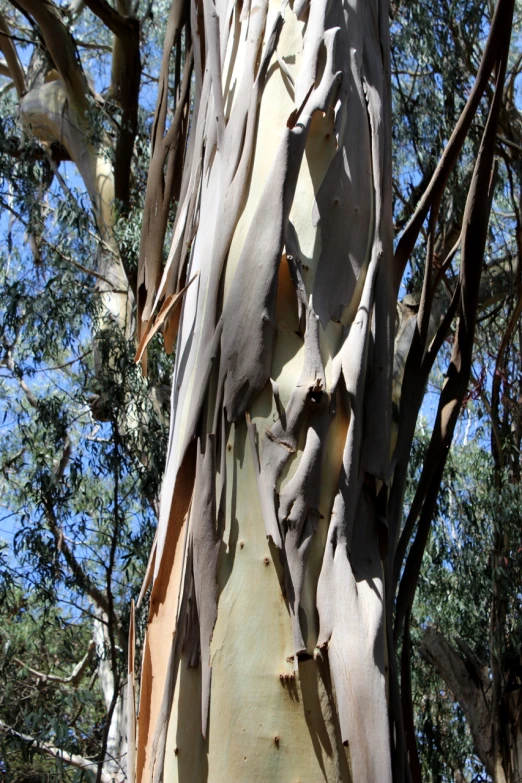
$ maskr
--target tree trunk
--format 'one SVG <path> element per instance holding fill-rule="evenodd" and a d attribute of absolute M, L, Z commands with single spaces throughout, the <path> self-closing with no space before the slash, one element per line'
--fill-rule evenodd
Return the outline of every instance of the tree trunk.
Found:
<path fill-rule="evenodd" d="M 522 777 L 522 689 L 516 684 L 519 667 L 518 660 L 512 661 L 513 677 L 509 677 L 509 668 L 505 679 L 512 679 L 513 685 L 504 688 L 500 709 L 500 741 L 495 742 L 495 712 L 493 708 L 493 692 L 490 668 L 479 661 L 464 641 L 458 639 L 459 653 L 454 649 L 436 628 L 430 626 L 425 632 L 420 649 L 421 656 L 434 667 L 465 714 L 477 753 L 487 772 L 496 783 L 517 783 Z"/>
<path fill-rule="evenodd" d="M 256 0 L 242 5 L 204 0 L 203 15 L 192 27 L 196 104 L 171 252 L 156 299 L 198 275 L 185 295 L 177 345 L 170 446 L 152 569 L 154 580 L 142 671 L 136 769 L 137 781 L 360 781 L 391 782 L 387 689 L 387 644 L 384 610 L 385 503 L 389 477 L 393 319 L 388 3 L 384 1 L 342 3 L 296 2 L 280 14 L 279 3 Z M 193 242 L 187 266 L 183 250 Z"/>

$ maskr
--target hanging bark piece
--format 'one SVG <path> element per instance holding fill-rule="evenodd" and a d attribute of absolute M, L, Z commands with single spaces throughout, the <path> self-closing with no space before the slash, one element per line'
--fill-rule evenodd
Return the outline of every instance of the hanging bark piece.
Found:
<path fill-rule="evenodd" d="M 173 697 L 183 636 L 180 631 L 186 612 L 187 581 L 190 571 L 187 564 L 188 552 L 186 531 L 195 474 L 196 453 L 195 444 L 187 451 L 179 469 L 175 485 L 169 486 L 165 477 L 163 491 L 172 491 L 167 522 L 163 530 L 164 538 L 160 560 L 157 542 L 155 553 L 155 574 L 151 593 L 147 635 L 143 655 L 140 690 L 140 709 L 138 717 L 138 748 L 136 770 L 138 783 L 149 773 L 147 780 L 153 780 L 156 768 L 161 778 L 169 714 Z M 163 685 L 154 700 L 154 687 L 159 681 Z M 165 643 L 165 639 L 173 640 L 169 648 Z M 160 530 L 158 526 L 158 543 Z"/>
<path fill-rule="evenodd" d="M 250 169 L 258 105 L 262 92 L 269 63 L 276 45 L 283 21 L 280 14 L 276 19 L 256 77 L 255 67 L 265 25 L 267 10 L 266 0 L 262 0 L 261 4 L 255 7 L 256 13 L 253 22 L 245 23 L 251 45 L 247 51 L 244 70 L 230 118 L 225 129 L 221 148 L 215 152 L 220 158 L 223 168 L 220 186 L 226 196 L 219 202 L 220 217 L 216 222 L 216 233 L 209 286 L 212 305 L 206 309 L 205 325 L 203 329 L 204 342 L 209 339 L 216 322 L 215 310 L 219 283 L 225 258 L 238 219 L 244 196 L 247 175 Z M 199 174 L 196 170 L 196 176 L 191 178 L 192 185 L 182 208 L 183 220 L 176 227 L 172 244 L 159 291 L 159 297 L 168 292 L 169 282 L 177 273 L 179 261 L 188 245 L 187 229 L 183 235 L 188 201 L 193 205 L 188 210 L 188 215 L 193 215 L 194 209 L 195 184 L 199 179 Z M 198 148 L 203 142 L 202 130 L 206 132 L 211 112 L 203 117 L 206 122 L 200 122 L 200 132 L 197 144 Z M 204 168 L 208 170 L 208 160 L 213 148 L 212 133 L 215 126 L 211 124 L 211 133 L 206 142 L 207 164 Z M 207 91 L 210 86 L 210 79 L 206 76 Z"/>
<path fill-rule="evenodd" d="M 288 482 L 281 493 L 279 508 L 279 523 L 284 535 L 285 571 L 287 595 L 292 617 L 295 653 L 298 658 L 306 657 L 307 653 L 307 636 L 308 622 L 301 604 L 301 592 L 304 584 L 307 561 L 311 542 L 321 515 L 319 507 L 322 456 L 328 428 L 330 423 L 328 394 L 318 385 L 309 390 L 310 405 L 316 409 L 311 412 L 311 420 L 307 431 L 305 447 L 295 474 Z"/>
<path fill-rule="evenodd" d="M 162 698 L 155 726 L 148 769 L 152 783 L 163 783 L 164 778 L 165 758 L 168 728 L 168 721 L 174 697 L 182 649 L 188 635 L 192 634 L 192 638 L 198 639 L 197 623 L 189 623 L 191 606 L 189 602 L 191 595 L 190 591 L 193 586 L 192 549 L 185 536 L 184 566 L 181 581 L 178 605 L 176 609 L 176 617 L 177 623 L 171 641 Z M 191 646 L 191 652 L 194 653 L 195 647 Z"/>
<path fill-rule="evenodd" d="M 176 166 L 180 166 L 183 158 L 183 147 L 180 136 L 181 123 L 185 104 L 189 97 L 193 58 L 190 51 L 185 64 L 183 83 L 180 97 L 172 124 L 165 134 L 169 96 L 169 66 L 172 49 L 180 44 L 181 31 L 185 21 L 186 6 L 183 0 L 172 0 L 167 23 L 166 38 L 159 79 L 159 87 L 151 138 L 151 162 L 148 176 L 143 221 L 137 284 L 138 290 L 138 339 L 141 340 L 142 321 L 147 322 L 150 318 L 154 301 L 156 297 L 161 271 L 163 245 L 174 184 L 174 171 Z"/>
<path fill-rule="evenodd" d="M 296 294 L 299 326 L 299 333 L 304 336 L 306 325 L 307 303 L 306 292 L 302 272 L 302 266 L 300 258 L 301 253 L 297 254 L 294 250 L 290 255 L 289 249 L 291 246 L 288 240 L 288 230 L 285 245 L 287 249 L 287 261 L 289 268 L 290 274 L 296 290 Z M 291 223 L 289 222 L 288 229 L 290 230 Z"/>
<path fill-rule="evenodd" d="M 134 361 L 139 363 L 148 345 L 153 338 L 172 314 L 174 310 L 180 303 L 183 295 L 188 288 L 197 277 L 197 272 L 185 287 L 177 294 L 170 295 L 165 301 L 153 322 L 148 322 L 139 344 Z"/>
<path fill-rule="evenodd" d="M 328 636 L 328 658 L 334 684 L 343 743 L 349 747 L 352 777 L 354 781 L 364 781 L 368 783 L 391 783 L 391 768 L 385 682 L 385 646 L 383 616 L 384 589 L 382 568 L 375 534 L 373 501 L 367 492 L 363 490 L 357 510 L 357 522 L 349 551 L 337 528 L 333 528 L 325 550 L 324 571 L 329 574 L 327 579 L 321 578 L 318 588 L 318 604 L 322 607 L 328 606 L 332 632 Z M 323 629 L 324 609 L 321 613 L 321 633 L 319 644 L 326 645 Z"/>
<path fill-rule="evenodd" d="M 223 161 L 226 170 L 217 169 L 214 181 L 211 172 L 207 192 L 201 194 L 201 209 L 205 210 L 204 196 L 218 207 L 213 230 L 216 242 L 212 242 L 212 233 L 205 236 L 209 250 L 204 253 L 196 246 L 194 257 L 202 258 L 200 292 L 192 305 L 194 319 L 191 332 L 183 335 L 178 351 L 186 345 L 190 347 L 194 333 L 198 338 L 199 351 L 191 351 L 186 361 L 179 362 L 177 373 L 180 380 L 173 396 L 173 406 L 178 407 L 182 402 L 191 373 L 194 369 L 201 382 L 190 402 L 187 417 L 186 435 L 180 450 L 183 454 L 188 443 L 195 435 L 195 429 L 207 391 L 207 382 L 219 347 L 222 318 L 216 323 L 216 312 L 222 269 L 243 201 L 246 184 L 252 161 L 252 155 L 258 107 L 269 63 L 277 43 L 283 21 L 281 16 L 277 15 L 273 24 L 253 88 L 249 94 L 250 103 L 246 118 L 236 120 L 239 125 L 246 119 L 246 127 L 240 162 L 235 170 L 237 149 L 232 149 L 228 142 L 228 124 L 225 133 L 225 150 L 217 153 L 212 170 Z M 223 211 L 223 203 L 215 197 L 217 187 L 226 186 L 230 182 L 225 195 L 225 215 Z M 158 294 L 162 296 L 168 285 L 168 262 Z M 198 121 L 200 130 L 195 146 L 202 146 L 205 123 Z M 206 308 L 197 307 L 198 302 L 206 299 Z M 263 27 L 256 27 L 253 34 L 261 35 Z M 193 193 L 199 176 L 194 176 L 192 187 Z M 243 106 L 236 116 L 241 117 L 245 107 Z M 264 24 L 262 11 L 259 20 Z M 233 124 L 230 131 L 235 134 Z"/>
<path fill-rule="evenodd" d="M 210 78 L 206 71 L 201 90 L 201 97 L 194 112 L 195 116 L 189 138 L 187 154 L 187 161 L 181 186 L 181 193 L 170 248 L 153 303 L 151 313 L 155 312 L 162 298 L 176 291 L 181 274 L 181 261 L 185 256 L 190 242 L 196 229 L 194 224 L 196 209 L 200 192 L 200 184 L 206 115 L 206 111 L 197 111 L 201 102 L 205 108 L 209 99 L 210 87 Z"/>
<path fill-rule="evenodd" d="M 315 405 L 309 397 L 310 390 L 317 389 L 326 395 L 326 382 L 319 344 L 318 321 L 311 307 L 308 312 L 307 329 L 305 335 L 305 351 L 303 368 L 295 389 L 292 394 L 283 419 L 279 418 L 272 428 L 266 430 L 262 444 L 260 462 L 260 494 L 267 535 L 271 535 L 278 549 L 283 547 L 283 537 L 276 507 L 277 483 L 285 466 L 292 455 L 296 455 L 298 440 L 307 404 Z M 278 538 L 274 538 L 273 530 Z"/>
<path fill-rule="evenodd" d="M 332 317 L 340 319 L 344 310 L 352 301 L 357 283 L 362 284 L 361 271 L 367 263 L 371 247 L 374 218 L 374 192 L 372 186 L 371 158 L 368 116 L 362 81 L 362 67 L 365 14 L 363 6 L 348 11 L 340 4 L 333 3 L 327 23 L 340 26 L 336 51 L 336 68 L 344 74 L 338 98 L 341 108 L 336 124 L 339 128 L 339 148 L 317 193 L 313 214 L 313 223 L 318 226 L 321 234 L 321 250 L 313 292 L 315 307 L 324 329 Z M 343 320 L 348 321 L 349 316 L 345 315 Z"/>
<path fill-rule="evenodd" d="M 274 507 L 269 501 L 260 468 L 259 461 L 258 448 L 256 438 L 256 426 L 252 423 L 248 414 L 246 414 L 248 433 L 254 467 L 256 474 L 256 480 L 262 511 L 266 534 L 267 538 L 271 539 L 278 549 L 282 549 L 282 539 Z"/>
<path fill-rule="evenodd" d="M 207 436 L 204 455 L 199 451 L 194 490 L 194 499 L 190 522 L 190 543 L 193 554 L 192 566 L 199 623 L 202 675 L 202 692 L 201 715 L 203 737 L 206 737 L 209 711 L 211 674 L 210 659 L 210 644 L 217 615 L 217 589 L 216 576 L 219 547 L 216 525 L 216 502 L 215 445 L 213 436 Z"/>
<path fill-rule="evenodd" d="M 149 556 L 142 584 L 136 605 L 136 609 L 140 608 L 143 600 L 152 582 L 157 544 L 157 531 L 156 531 Z"/>
<path fill-rule="evenodd" d="M 308 326 L 305 336 L 305 352 L 304 367 L 288 407 L 272 429 L 266 431 L 262 454 L 263 468 L 260 467 L 255 438 L 255 427 L 247 415 L 247 421 L 266 533 L 283 552 L 286 590 L 292 617 L 295 653 L 299 658 L 307 655 L 306 638 L 307 620 L 301 608 L 301 593 L 304 582 L 307 558 L 311 541 L 320 517 L 319 504 L 322 454 L 330 420 L 330 396 L 325 388 L 326 383 L 319 345 L 318 321 L 311 305 L 308 311 Z M 288 482 L 281 493 L 278 512 L 276 508 L 276 484 L 286 463 L 297 450 L 297 444 L 304 416 L 308 416 L 305 447 L 295 474 Z"/>
<path fill-rule="evenodd" d="M 205 33 L 207 45 L 207 54 L 209 61 L 212 84 L 212 90 L 214 106 L 213 107 L 213 114 L 217 135 L 218 148 L 222 150 L 225 129 L 223 100 L 222 79 L 221 77 L 222 73 L 219 40 L 219 18 L 213 0 L 203 0 L 204 10 Z"/>
<path fill-rule="evenodd" d="M 212 249 L 212 261 L 207 282 L 204 289 L 207 300 L 201 326 L 201 351 L 197 359 L 196 374 L 205 377 L 210 359 L 210 347 L 215 334 L 220 284 L 225 262 L 244 201 L 246 185 L 251 167 L 258 108 L 264 85 L 269 64 L 278 41 L 283 21 L 281 15 L 277 16 L 270 34 L 256 77 L 254 73 L 257 56 L 266 22 L 267 4 L 263 1 L 260 6 L 253 6 L 256 11 L 253 24 L 245 22 L 252 45 L 247 57 L 245 71 L 240 83 L 237 99 L 234 103 L 229 121 L 226 127 L 221 149 L 215 151 L 222 169 L 220 178 L 215 184 L 224 191 L 224 198 L 218 201 L 218 212 L 215 224 L 215 237 Z M 205 387 L 201 387 L 192 405 L 191 422 L 196 418 L 206 392 Z"/>
<path fill-rule="evenodd" d="M 192 543 L 190 539 L 187 546 L 186 567 L 188 573 L 186 586 L 187 594 L 185 598 L 185 604 L 186 608 L 183 620 L 183 625 L 180 632 L 182 634 L 181 651 L 185 659 L 187 668 L 196 668 L 200 665 L 201 654 L 200 627 L 197 608 L 197 603 L 193 570 L 193 548 Z"/>
<path fill-rule="evenodd" d="M 369 477 L 374 469 L 387 475 L 389 459 L 389 427 L 387 423 L 391 400 L 391 355 L 388 351 L 390 329 L 389 278 L 387 268 L 391 260 L 391 248 L 383 231 L 388 217 L 385 184 L 389 162 L 380 143 L 379 126 L 388 110 L 382 95 L 382 80 L 367 65 L 381 42 L 377 9 L 365 7 L 362 74 L 371 138 L 371 154 L 374 214 L 371 254 L 357 313 L 340 353 L 345 396 L 350 418 L 338 491 L 334 504 L 317 593 L 317 604 L 320 621 L 319 646 L 327 646 L 337 701 L 343 742 L 349 746 L 353 779 L 379 782 L 391 780 L 391 773 L 384 662 L 386 644 L 383 631 L 384 589 L 376 523 L 375 482 Z M 371 458 L 372 471 L 366 475 L 362 445 L 367 436 L 365 422 L 374 415 L 384 430 L 378 441 L 381 445 L 377 459 Z M 381 307 L 385 305 L 382 324 L 375 324 L 375 301 L 378 288 Z M 377 390 L 371 371 L 377 360 L 384 391 Z M 371 401 L 380 401 L 381 408 L 365 407 Z M 366 392 L 368 378 L 370 382 L 370 397 Z"/>

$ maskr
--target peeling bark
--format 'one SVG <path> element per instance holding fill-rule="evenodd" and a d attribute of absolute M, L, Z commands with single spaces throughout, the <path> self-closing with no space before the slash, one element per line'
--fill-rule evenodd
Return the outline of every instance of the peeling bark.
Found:
<path fill-rule="evenodd" d="M 389 123 L 389 99 L 383 75 L 389 66 L 380 56 L 387 46 L 384 6 L 370 9 L 313 3 L 305 31 L 289 7 L 285 10 L 283 30 L 276 9 L 261 1 L 228 18 L 219 6 L 203 5 L 207 68 L 201 88 L 205 97 L 193 122 L 192 170 L 179 211 L 173 246 L 158 296 L 166 294 L 168 277 L 180 279 L 170 261 L 184 263 L 178 249 L 196 208 L 192 193 L 198 193 L 199 224 L 187 274 L 199 273 L 198 284 L 187 291 L 180 322 L 171 441 L 155 560 L 155 581 L 172 568 L 173 550 L 184 574 L 176 603 L 188 610 L 187 621 L 177 620 L 177 652 L 168 665 L 151 662 L 155 677 L 167 677 L 170 696 L 157 719 L 172 724 L 160 744 L 155 743 L 138 764 L 138 780 L 164 780 L 173 770 L 168 751 L 187 716 L 179 712 L 182 693 L 201 679 L 203 745 L 217 735 L 213 715 L 224 689 L 221 607 L 237 578 L 228 574 L 232 545 L 239 559 L 250 544 L 233 544 L 237 508 L 252 481 L 262 527 L 254 534 L 266 556 L 258 558 L 272 585 L 262 602 L 281 593 L 290 614 L 290 636 L 277 634 L 290 648 L 294 669 L 274 679 L 281 717 L 292 689 L 307 691 L 322 666 L 331 668 L 329 721 L 337 750 L 317 754 L 313 740 L 305 755 L 322 769 L 328 780 L 348 779 L 347 756 L 354 778 L 385 781 L 390 773 L 385 686 L 382 577 L 376 531 L 370 519 L 375 507 L 375 480 L 371 476 L 388 475 L 389 444 L 380 450 L 378 459 L 362 454 L 365 381 L 385 398 L 391 393 L 389 276 L 385 268 L 390 262 L 389 152 L 378 128 Z M 172 497 L 192 437 L 207 443 L 195 471 L 193 504 L 187 519 L 186 545 L 179 537 L 178 511 Z M 279 140 L 269 168 L 259 168 L 260 138 L 274 95 L 278 94 Z M 335 489 L 335 474 L 340 482 L 328 538 L 343 537 L 346 542 L 339 578 L 330 577 L 330 543 L 321 562 Z M 302 368 L 293 383 L 277 355 L 286 348 L 279 335 L 289 329 L 295 323 L 293 351 Z M 349 584 L 359 629 L 347 654 L 344 592 Z M 221 452 L 220 480 L 224 489 L 223 528 L 216 523 L 214 440 Z M 369 654 L 372 663 L 355 702 L 347 696 L 346 666 L 352 679 Z M 325 145 L 320 168 L 311 179 L 305 158 L 318 143 Z M 337 213 L 331 211 L 331 190 L 340 174 L 344 189 Z M 178 779 L 199 779 L 199 761 L 186 773 L 179 747 Z M 340 303 L 328 306 L 320 282 L 329 278 Z M 304 226 L 324 242 L 309 259 Z M 346 222 L 353 224 L 353 241 L 336 260 Z M 373 707 L 366 706 L 368 737 L 355 720 L 370 694 Z M 182 665 L 183 657 L 193 667 L 201 649 L 202 665 L 197 679 Z M 354 586 L 381 579 L 381 596 L 374 599 L 372 589 Z M 379 438 L 387 444 L 387 406 L 383 406 Z M 297 193 L 307 187 L 308 208 L 298 208 Z M 313 654 L 317 643 L 329 643 L 328 656 Z M 373 546 L 371 573 L 360 564 Z M 326 447 L 330 438 L 338 443 L 333 460 Z M 320 635 L 313 604 L 316 588 L 321 630 Z M 249 628 L 252 621 L 238 608 L 238 618 Z M 255 74 L 255 55 L 262 48 L 265 53 Z M 356 137 L 365 145 L 366 157 L 352 143 Z M 352 258 L 351 282 L 341 282 Z M 154 609 L 148 633 L 160 621 Z M 256 765 L 256 780 L 268 779 L 265 773 Z M 370 753 L 372 741 L 382 746 L 378 754 Z M 199 624 L 199 643 L 189 628 Z M 213 767 L 212 780 L 221 780 L 221 771 Z M 337 606 L 331 627 L 325 617 Z M 332 422 L 339 421 L 340 431 L 331 435 Z M 357 60 L 346 55 L 352 42 Z M 342 462 L 342 434 L 347 438 Z M 260 414 L 259 405 L 275 412 Z M 333 321 L 342 313 L 343 327 Z M 240 40 L 227 34 L 227 24 Z M 328 481 L 321 480 L 327 464 Z"/>
<path fill-rule="evenodd" d="M 450 442 L 473 340 L 480 272 L 467 268 L 472 245 L 481 258 L 483 236 L 472 227 L 487 226 L 493 116 L 479 157 L 463 231 L 463 270 L 451 304 L 439 297 L 429 264 L 417 320 L 410 311 L 396 343 L 397 360 L 394 373 L 395 276 L 430 207 L 436 216 L 439 198 L 490 73 L 506 52 L 497 36 L 510 8 L 497 13 L 478 83 L 458 129 L 394 261 L 392 247 L 390 70 L 387 2 L 279 2 L 254 0 L 242 4 L 206 1 L 189 4 L 196 94 L 172 244 L 159 284 L 158 257 L 141 268 L 145 320 L 197 273 L 197 282 L 186 291 L 180 318 L 173 388 L 170 442 L 154 556 L 152 598 L 143 668 L 136 779 L 140 781 L 317 780 L 387 782 L 409 780 L 392 626 L 395 586 L 393 570 L 400 538 L 402 497 L 410 444 L 426 378 L 458 309 L 467 320 L 456 343 L 457 390 L 448 382 L 442 402 L 446 442 Z M 429 491 L 424 487 L 420 552 L 444 462 L 438 459 Z M 160 186 L 159 175 L 150 175 L 147 197 Z M 402 585 L 403 610 L 409 607 L 408 585 Z M 405 394 L 412 392 L 414 405 L 407 416 Z M 392 381 L 396 416 L 392 430 Z"/>

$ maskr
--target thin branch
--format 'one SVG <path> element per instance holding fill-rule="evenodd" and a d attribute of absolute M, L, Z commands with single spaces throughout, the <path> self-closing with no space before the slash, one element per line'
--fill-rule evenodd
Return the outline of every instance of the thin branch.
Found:
<path fill-rule="evenodd" d="M 114 478 L 114 492 L 113 496 L 114 508 L 114 525 L 112 531 L 112 537 L 110 549 L 109 561 L 106 571 L 108 606 L 107 617 L 114 617 L 114 610 L 112 584 L 113 571 L 115 566 L 117 546 L 121 520 L 119 497 L 119 470 L 120 466 L 119 453 L 119 438 L 117 428 L 114 428 L 114 443 L 113 456 Z M 118 656 L 113 624 L 109 622 L 107 626 L 107 632 L 109 637 L 112 673 L 113 677 L 113 692 L 106 718 L 102 744 L 101 759 L 98 769 L 96 783 L 101 783 L 102 779 L 103 761 L 106 755 L 111 724 L 119 696 L 120 684 L 120 677 L 118 667 Z"/>
<path fill-rule="evenodd" d="M 69 263 L 83 273 L 93 276 L 108 284 L 115 293 L 128 293 L 125 291 L 112 289 L 114 284 L 111 280 L 95 270 L 80 263 L 65 254 L 56 246 L 43 236 L 39 239 L 44 242 L 49 248 L 64 260 Z M 0 199 L 0 206 L 10 212 L 25 228 L 29 228 L 29 224 L 23 219 L 21 215 L 2 199 Z M 105 246 L 105 243 L 98 237 L 95 238 Z"/>
<path fill-rule="evenodd" d="M 72 365 L 77 362 L 80 361 L 90 354 L 91 354 L 94 349 L 90 348 L 79 356 L 75 358 L 60 365 L 52 366 L 53 367 L 39 368 L 32 371 L 32 374 L 61 370 Z"/>
<path fill-rule="evenodd" d="M 13 81 L 9 81 L 5 85 L 4 84 L 0 90 L 0 97 L 2 97 L 6 94 L 12 89 L 16 87 Z"/>
<path fill-rule="evenodd" d="M 440 281 L 445 275 L 453 260 L 460 247 L 461 242 L 462 238 L 462 233 L 460 233 L 458 238 L 453 247 L 451 248 L 443 262 L 441 263 L 432 285 L 432 296 L 434 296 L 438 285 Z"/>
<path fill-rule="evenodd" d="M 108 45 L 82 41 L 76 39 L 76 45 L 80 48 L 91 50 L 102 51 L 108 53 L 112 53 L 112 47 Z"/>
<path fill-rule="evenodd" d="M 21 375 L 16 370 L 15 364 L 13 359 L 11 350 L 7 349 L 2 363 L 11 373 L 18 383 L 21 389 L 24 393 L 31 407 L 36 409 L 38 406 L 38 400 Z"/>
<path fill-rule="evenodd" d="M 449 177 L 455 165 L 488 82 L 495 63 L 499 57 L 499 48 L 502 44 L 505 30 L 511 30 L 512 0 L 498 0 L 482 59 L 474 84 L 467 102 L 428 186 L 407 225 L 398 243 L 395 255 L 395 283 L 398 290 L 407 261 L 413 249 L 422 225 L 431 206 L 440 201 Z"/>
<path fill-rule="evenodd" d="M 48 150 L 46 150 L 46 157 L 61 188 L 68 199 L 72 200 L 80 211 L 80 206 L 74 194 L 63 177 L 55 160 Z M 100 233 L 96 233 L 87 226 L 86 231 L 96 242 L 100 244 L 114 257 L 119 260 L 119 254 L 101 237 Z M 96 216 L 93 217 L 96 221 Z"/>
<path fill-rule="evenodd" d="M 85 572 L 73 553 L 66 540 L 63 530 L 58 523 L 53 505 L 48 495 L 44 502 L 44 507 L 45 515 L 50 530 L 55 540 L 56 547 L 59 553 L 61 553 L 74 578 L 76 585 L 91 598 L 94 603 L 109 615 L 109 603 L 106 595 L 94 584 L 89 576 Z M 114 615 L 115 614 L 111 614 L 116 624 L 119 625 Z"/>
<path fill-rule="evenodd" d="M 86 670 L 93 656 L 96 646 L 95 642 L 92 639 L 89 644 L 87 652 L 78 664 L 74 668 L 70 675 L 66 677 L 41 672 L 29 666 L 21 660 L 17 658 L 13 659 L 17 664 L 26 669 L 38 679 L 44 682 L 55 682 L 60 684 L 77 686 Z"/>
<path fill-rule="evenodd" d="M 522 153 L 522 145 L 516 143 L 508 139 L 502 135 L 497 133 L 497 139 L 500 143 L 505 145 L 511 148 L 520 153 Z M 484 131 L 484 126 L 478 123 L 474 123 L 474 125 Z"/>

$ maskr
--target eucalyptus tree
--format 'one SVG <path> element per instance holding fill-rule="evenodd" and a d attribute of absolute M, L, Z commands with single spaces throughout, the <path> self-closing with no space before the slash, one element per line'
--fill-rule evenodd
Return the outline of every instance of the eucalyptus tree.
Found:
<path fill-rule="evenodd" d="M 111 694 L 94 763 L 66 734 L 61 749 L 44 736 L 38 750 L 96 768 L 98 779 L 177 780 L 420 780 L 410 689 L 410 617 L 447 454 L 472 370 L 477 306 L 499 298 L 490 278 L 501 279 L 509 266 L 487 228 L 493 191 L 509 190 L 508 160 L 494 167 L 499 135 L 516 149 L 517 108 L 503 91 L 513 13 L 513 2 L 501 0 L 492 16 L 475 2 L 411 9 L 400 3 L 391 6 L 394 49 L 389 48 L 389 4 L 333 2 L 173 2 L 168 15 L 160 4 L 94 1 L 67 5 L 21 0 L 3 6 L 0 37 L 8 98 L 16 90 L 16 114 L 2 154 L 13 165 L 2 207 L 24 228 L 35 271 L 30 296 L 9 290 L 4 342 L 7 394 L 19 389 L 22 426 L 35 423 L 33 456 L 26 466 L 13 443 L 4 467 L 14 488 L 17 471 L 26 475 L 36 517 L 25 540 L 36 560 L 92 601 L 111 636 L 93 666 Z M 139 601 L 150 604 L 140 683 L 139 720 L 134 720 L 133 621 L 123 607 L 134 587 L 124 564 L 140 567 L 145 537 L 135 536 L 132 522 L 141 478 L 143 500 L 154 513 L 164 414 L 161 405 L 168 366 L 152 338 L 160 330 L 168 353 L 177 345 L 172 390 L 171 432 L 157 531 Z M 411 446 L 430 371 L 438 361 L 448 367 L 426 456 L 405 521 L 402 507 Z M 35 356 L 63 372 L 72 358 L 86 378 L 67 379 L 63 396 L 76 384 L 78 410 L 59 416 L 33 378 Z M 74 504 L 87 457 L 75 446 L 80 437 L 96 445 L 87 495 L 93 498 L 100 474 L 106 482 L 98 504 L 107 524 L 89 539 Z M 151 100 L 145 83 L 156 70 L 154 46 L 158 29 L 164 39 L 146 192 L 143 171 L 146 125 L 136 107 Z M 498 733 L 483 762 L 499 780 L 513 779 L 509 750 Z M 60 329 L 76 324 L 74 357 L 45 339 L 58 303 Z M 62 176 L 72 161 L 88 195 L 65 229 L 75 190 Z M 142 376 L 129 367 L 135 311 Z M 111 733 L 112 717 L 122 715 L 127 663 L 129 722 Z M 12 741 L 31 743 L 26 730 L 12 726 L 1 729 Z M 111 735 L 120 749 L 127 736 L 130 753 L 114 767 Z M 140 260 L 135 266 L 136 215 L 143 211 Z M 100 429 L 69 432 L 79 413 Z M 17 653 L 28 675 L 49 674 Z M 12 185 L 18 179 L 34 194 L 30 205 Z M 24 164 L 39 175 L 31 181 L 18 176 Z M 29 360 L 22 354 L 27 343 L 40 346 Z M 508 94 L 520 68 L 510 64 Z M 23 281 L 28 269 L 27 254 L 17 269 Z M 131 627 L 128 662 L 122 635 Z M 481 272 L 487 242 L 489 278 Z M 394 224 L 402 233 L 393 254 Z M 115 589 L 116 571 L 124 577 L 122 590 Z M 401 650 L 401 690 L 395 656 Z M 66 292 L 74 268 L 74 296 Z M 397 118 L 391 127 L 391 91 Z M 514 229 L 508 216 L 502 236 Z M 83 557 L 88 544 L 97 557 Z"/>
<path fill-rule="evenodd" d="M 416 587 L 448 452 L 469 384 L 487 229 L 496 180 L 494 163 L 514 4 L 498 2 L 467 98 L 439 160 L 405 206 L 404 230 L 393 253 L 391 89 L 388 3 L 312 3 L 185 4 L 175 0 L 170 11 L 153 138 L 138 277 L 139 357 L 144 357 L 148 336 L 163 327 L 168 345 L 177 337 L 169 450 L 156 540 L 144 589 L 153 581 L 142 671 L 136 764 L 137 780 L 420 780 L 409 688 L 409 624 Z M 402 525 L 402 506 L 411 445 L 429 374 L 456 317 L 452 348 L 424 464 L 406 520 Z M 449 242 L 444 195 L 483 97 L 488 107 L 453 240 Z M 425 254 L 421 300 L 402 306 L 394 357 L 395 307 L 401 281 L 422 229 Z M 177 214 L 166 264 L 158 252 L 165 229 L 164 207 L 172 195 L 174 161 L 185 150 Z M 488 750 L 487 766 L 496 780 L 515 779 L 516 771 L 497 736 Z M 185 46 L 184 70 L 175 59 L 176 114 L 166 128 L 171 52 Z M 445 281 L 451 295 L 441 313 L 438 288 Z M 401 694 L 395 652 L 402 638 Z M 458 272 L 447 275 L 458 252 Z M 184 293 L 182 312 L 173 310 Z"/>

